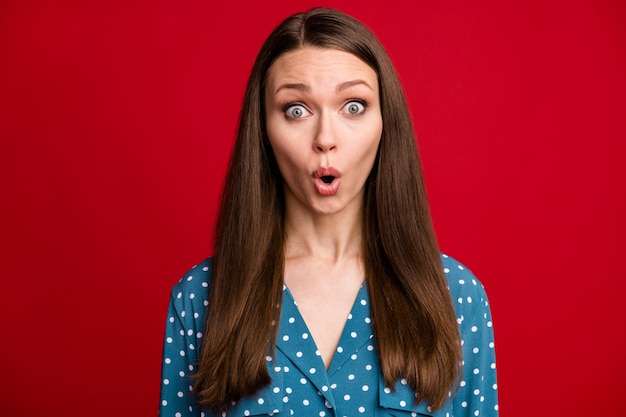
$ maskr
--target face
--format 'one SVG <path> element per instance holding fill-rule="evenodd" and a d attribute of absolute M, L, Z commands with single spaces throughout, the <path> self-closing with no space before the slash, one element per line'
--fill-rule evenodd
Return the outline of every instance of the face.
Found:
<path fill-rule="evenodd" d="M 364 184 L 373 166 L 381 136 L 383 126 L 379 98 L 379 88 L 376 74 L 373 69 L 354 55 L 339 50 L 307 47 L 281 55 L 269 68 L 265 92 L 266 122 L 268 137 L 284 181 L 287 210 L 298 207 L 316 214 L 331 214 L 340 212 L 348 208 L 359 211 L 363 201 Z"/>

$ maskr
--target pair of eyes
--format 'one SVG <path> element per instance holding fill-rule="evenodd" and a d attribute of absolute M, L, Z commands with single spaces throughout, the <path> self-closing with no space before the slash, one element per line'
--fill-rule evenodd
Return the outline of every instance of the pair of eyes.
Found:
<path fill-rule="evenodd" d="M 284 110 L 287 117 L 297 119 L 305 117 L 311 115 L 311 113 L 303 104 L 299 103 L 292 103 L 285 106 Z M 363 113 L 366 109 L 366 103 L 361 100 L 350 100 L 342 107 L 341 112 L 351 116 L 355 116 Z"/>

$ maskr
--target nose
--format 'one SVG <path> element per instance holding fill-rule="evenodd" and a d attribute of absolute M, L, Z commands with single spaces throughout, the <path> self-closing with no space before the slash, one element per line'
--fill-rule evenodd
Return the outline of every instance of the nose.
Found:
<path fill-rule="evenodd" d="M 332 115 L 327 112 L 321 114 L 317 122 L 317 127 L 313 143 L 314 150 L 317 152 L 324 153 L 335 150 L 337 146 L 337 138 L 334 125 L 333 124 Z"/>

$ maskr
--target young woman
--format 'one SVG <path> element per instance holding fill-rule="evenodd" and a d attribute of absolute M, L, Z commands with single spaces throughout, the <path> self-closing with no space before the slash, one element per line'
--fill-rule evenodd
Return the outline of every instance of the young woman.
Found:
<path fill-rule="evenodd" d="M 217 221 L 214 257 L 193 268 L 173 289 L 167 324 L 163 359 L 160 416 L 227 416 L 282 415 L 311 416 L 496 416 L 498 408 L 493 339 L 489 306 L 482 285 L 458 262 L 440 253 L 434 235 L 411 123 L 404 95 L 388 55 L 373 34 L 355 19 L 335 10 L 315 9 L 288 18 L 269 35 L 258 55 L 247 86 L 235 144 Z"/>

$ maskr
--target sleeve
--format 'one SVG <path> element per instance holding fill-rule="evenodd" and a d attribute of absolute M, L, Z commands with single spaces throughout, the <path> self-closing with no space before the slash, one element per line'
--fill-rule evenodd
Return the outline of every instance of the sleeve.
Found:
<path fill-rule="evenodd" d="M 464 312 L 459 318 L 463 352 L 463 372 L 458 391 L 453 398 L 453 417 L 498 417 L 498 404 L 494 336 L 490 308 L 486 293 L 481 283 L 472 276 L 465 285 L 472 286 L 472 291 L 463 298 L 455 301 L 464 305 Z"/>
<path fill-rule="evenodd" d="M 197 340 L 201 335 L 196 328 L 196 324 L 193 318 L 194 314 L 191 303 L 185 304 L 187 296 L 180 292 L 175 287 L 170 300 L 165 331 L 165 339 L 163 348 L 159 412 L 159 417 L 199 417 L 204 416 L 196 402 L 192 392 L 193 381 L 191 376 L 194 371 L 197 360 Z"/>

